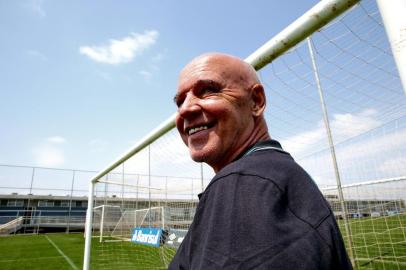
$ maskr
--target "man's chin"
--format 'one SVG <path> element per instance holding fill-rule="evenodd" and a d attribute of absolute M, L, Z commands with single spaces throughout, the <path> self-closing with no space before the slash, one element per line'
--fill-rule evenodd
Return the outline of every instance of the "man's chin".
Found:
<path fill-rule="evenodd" d="M 191 154 L 191 157 L 193 161 L 198 162 L 204 162 L 206 161 L 205 157 L 201 155 L 197 155 Z"/>
<path fill-rule="evenodd" d="M 207 160 L 207 153 L 206 153 L 203 151 L 190 150 L 190 155 L 193 161 L 198 162 L 206 162 Z"/>

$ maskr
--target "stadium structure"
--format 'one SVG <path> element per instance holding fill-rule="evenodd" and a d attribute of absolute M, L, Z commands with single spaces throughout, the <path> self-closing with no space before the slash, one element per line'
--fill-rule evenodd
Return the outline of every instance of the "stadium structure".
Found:
<path fill-rule="evenodd" d="M 4 235 L 20 233 L 26 233 L 67 232 L 84 231 L 88 198 L 83 196 L 78 197 L 43 195 L 25 195 L 13 193 L 8 195 L 0 194 L 0 234 Z M 95 208 L 96 210 L 102 206 L 105 211 L 105 215 L 111 219 L 109 226 L 115 226 L 119 221 L 120 217 L 132 210 L 162 207 L 168 220 L 167 226 L 174 228 L 189 226 L 195 212 L 197 200 L 192 201 L 186 200 L 168 200 L 163 204 L 160 200 L 152 201 L 145 199 L 133 199 L 129 198 L 123 199 L 113 196 L 107 200 L 99 201 L 99 206 Z M 97 226 L 96 224 L 94 230 L 100 230 L 100 219 Z M 95 210 L 95 218 L 99 215 Z M 115 219 L 111 220 L 113 214 Z M 131 223 L 131 228 L 135 225 Z"/>
<path fill-rule="evenodd" d="M 84 231 L 88 199 L 86 196 L 76 197 L 62 196 L 21 194 L 13 193 L 8 195 L 0 194 L 0 234 L 31 233 L 42 233 L 59 231 L 64 232 Z M 180 229 L 189 227 L 194 215 L 198 200 L 180 200 L 172 199 L 163 201 L 159 200 L 138 199 L 130 198 L 118 198 L 116 195 L 108 198 L 104 197 L 101 201 L 96 198 L 97 205 L 95 209 L 104 209 L 105 213 L 94 211 L 95 221 L 94 230 L 100 230 L 101 216 L 108 216 L 109 221 L 106 220 L 104 226 L 109 227 L 115 227 L 119 222 L 121 218 L 131 211 L 161 207 L 166 218 L 165 226 L 175 229 Z M 394 200 L 372 199 L 345 200 L 348 218 L 376 217 L 391 216 L 406 212 L 406 207 L 405 200 L 399 199 Z M 341 220 L 343 217 L 343 213 L 339 199 L 337 195 L 331 195 L 327 194 L 325 197 L 334 211 L 335 216 Z M 136 225 L 137 224 L 128 224 L 128 232 Z"/>

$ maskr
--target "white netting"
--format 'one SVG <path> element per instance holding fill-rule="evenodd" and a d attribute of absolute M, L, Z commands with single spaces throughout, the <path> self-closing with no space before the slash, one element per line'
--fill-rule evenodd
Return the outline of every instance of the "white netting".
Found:
<path fill-rule="evenodd" d="M 150 207 L 152 208 L 140 209 L 128 209 L 124 211 L 119 219 L 112 232 L 111 235 L 114 238 L 129 240 L 131 239 L 132 228 L 138 228 L 142 227 L 149 228 L 165 228 L 164 208 L 162 207 Z"/>
<path fill-rule="evenodd" d="M 389 45 L 375 1 L 366 0 L 311 36 L 319 76 L 327 107 L 341 181 L 343 185 L 344 204 L 349 215 L 345 217 L 338 194 L 336 180 L 324 124 L 317 84 L 307 41 L 302 42 L 259 72 L 266 90 L 268 102 L 266 116 L 271 136 L 281 142 L 283 147 L 307 170 L 329 200 L 342 227 L 344 218 L 349 219 L 350 235 L 343 231 L 348 249 L 353 249 L 355 265 L 361 269 L 401 269 L 406 267 L 406 211 L 405 207 L 406 193 L 406 101 Z M 172 130 L 138 153 L 102 179 L 96 186 L 96 204 L 118 204 L 124 212 L 135 213 L 139 209 L 158 207 L 164 209 L 165 223 L 161 226 L 169 232 L 166 243 L 158 248 L 146 247 L 127 242 L 103 244 L 93 248 L 92 265 L 98 268 L 131 269 L 154 269 L 165 268 L 175 252 L 193 218 L 199 195 L 214 174 L 208 166 L 195 163 L 190 160 L 187 149 L 181 141 L 176 131 Z"/>
<path fill-rule="evenodd" d="M 103 205 L 98 206 L 94 207 L 93 214 L 93 221 L 95 232 L 98 228 L 99 234 L 99 238 L 102 242 L 105 238 L 109 239 L 117 225 L 117 220 L 121 219 L 122 213 L 119 205 Z"/>

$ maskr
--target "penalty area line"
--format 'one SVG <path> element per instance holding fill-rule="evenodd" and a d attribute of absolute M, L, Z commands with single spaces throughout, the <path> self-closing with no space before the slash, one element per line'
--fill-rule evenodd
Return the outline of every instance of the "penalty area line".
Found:
<path fill-rule="evenodd" d="M 69 264 L 74 270 L 79 270 L 79 269 L 68 256 L 63 253 L 59 248 L 49 237 L 45 235 L 45 237 L 50 243 L 58 252 Z"/>

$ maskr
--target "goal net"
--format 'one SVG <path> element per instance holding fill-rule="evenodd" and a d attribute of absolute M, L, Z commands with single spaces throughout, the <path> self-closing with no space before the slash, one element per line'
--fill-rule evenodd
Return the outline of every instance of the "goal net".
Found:
<path fill-rule="evenodd" d="M 245 60 L 255 66 L 265 87 L 268 102 L 265 116 L 272 137 L 280 141 L 282 145 L 313 178 L 331 205 L 338 221 L 354 266 L 360 269 L 403 269 L 406 265 L 406 98 L 381 16 L 375 0 L 364 0 L 338 16 L 323 17 L 326 11 L 310 18 L 321 18 L 327 25 L 309 23 L 302 17 L 268 42 L 266 49 L 261 48 Z M 191 162 L 187 149 L 174 128 L 172 116 L 109 166 L 92 179 L 89 205 L 119 205 L 121 213 L 116 217 L 115 228 L 105 229 L 119 241 L 91 241 L 86 237 L 85 268 L 91 266 L 97 269 L 165 269 L 181 243 L 193 219 L 198 201 L 198 196 L 208 184 L 215 173 L 206 165 Z M 123 240 L 131 238 L 134 228 L 151 228 L 162 229 L 159 244 L 155 246 Z M 88 223 L 88 234 L 99 235 L 96 210 L 92 212 L 93 221 Z M 324 114 L 320 96 L 324 97 L 324 104 L 328 113 L 327 120 Z M 329 124 L 331 139 L 326 128 L 326 120 Z M 257 59 L 273 61 L 269 65 Z M 334 1 L 321 1 L 319 5 Z M 332 146 L 336 152 L 333 159 Z"/>
<path fill-rule="evenodd" d="M 121 216 L 119 220 L 115 226 L 111 234 L 111 237 L 125 240 L 130 241 L 132 236 L 132 230 L 135 228 L 139 228 L 143 227 L 148 228 L 165 228 L 164 208 L 162 207 L 151 207 L 153 208 L 141 209 L 129 209 L 124 211 Z"/>
<path fill-rule="evenodd" d="M 108 239 L 110 238 L 117 224 L 117 220 L 119 220 L 122 215 L 121 211 L 120 206 L 116 205 L 106 205 L 102 204 L 104 205 L 97 206 L 93 208 L 93 228 L 95 232 L 94 236 L 99 238 L 101 242 L 107 238 Z M 98 235 L 96 234 L 97 230 L 99 233 Z"/>
<path fill-rule="evenodd" d="M 116 171 L 107 174 L 105 182 L 99 182 L 95 191 L 95 205 L 93 212 L 93 233 L 94 239 L 100 239 L 92 242 L 92 267 L 99 269 L 125 269 L 129 268 L 144 269 L 166 269 L 182 241 L 193 218 L 197 203 L 197 194 L 201 192 L 200 179 L 194 178 L 174 177 L 134 174 L 130 172 L 122 174 Z"/>

